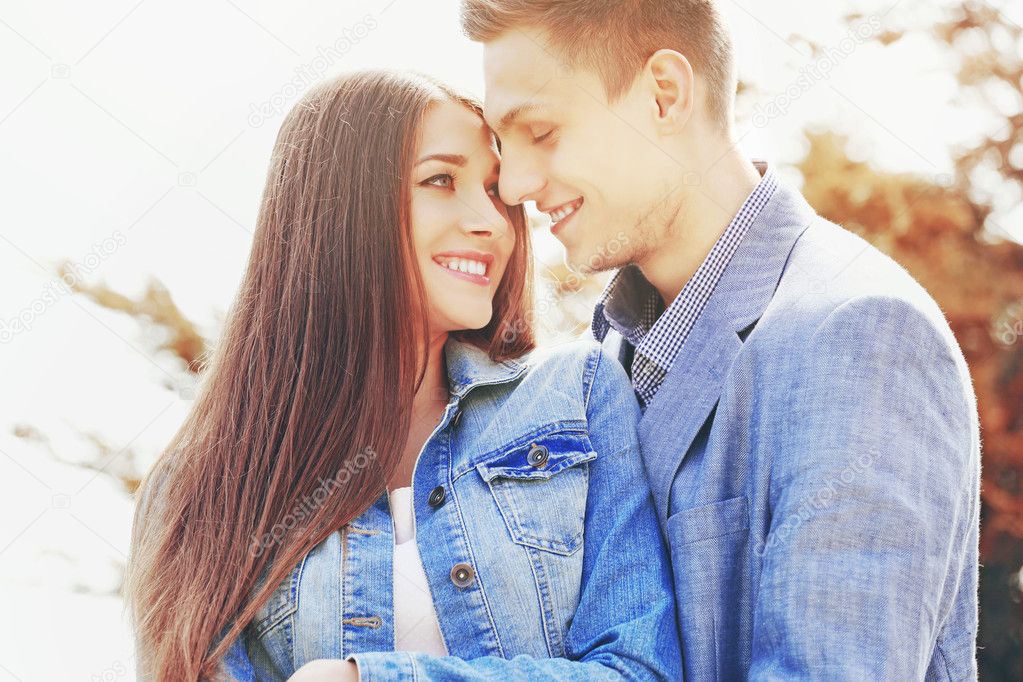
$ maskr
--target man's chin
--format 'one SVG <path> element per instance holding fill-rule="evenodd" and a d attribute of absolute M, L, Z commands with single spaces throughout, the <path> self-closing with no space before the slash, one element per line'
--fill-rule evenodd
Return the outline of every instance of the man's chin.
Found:
<path fill-rule="evenodd" d="M 571 271 L 586 275 L 612 270 L 620 267 L 618 257 L 589 248 L 587 249 L 566 249 L 565 256 L 565 264 Z"/>
<path fill-rule="evenodd" d="M 604 261 L 593 257 L 586 257 L 576 260 L 566 256 L 565 265 L 571 271 L 584 276 L 588 276 L 609 269 L 605 265 Z"/>
<path fill-rule="evenodd" d="M 572 272 L 583 274 L 589 274 L 590 271 L 587 265 L 587 260 L 585 257 L 581 258 L 576 255 L 570 250 L 566 249 L 564 259 L 565 266 Z"/>

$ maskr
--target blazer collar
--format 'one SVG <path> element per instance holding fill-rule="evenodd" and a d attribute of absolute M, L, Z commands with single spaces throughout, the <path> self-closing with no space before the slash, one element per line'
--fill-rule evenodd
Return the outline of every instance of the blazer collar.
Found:
<path fill-rule="evenodd" d="M 775 193 L 749 229 L 719 282 L 701 317 L 708 318 L 715 327 L 722 326 L 738 332 L 746 329 L 762 316 L 773 296 L 795 243 L 816 217 L 816 213 L 797 190 L 780 179 Z"/>
<path fill-rule="evenodd" d="M 639 427 L 643 452 L 661 519 L 665 518 L 669 509 L 671 483 L 694 439 L 717 404 L 725 380 L 745 338 L 739 335 L 758 321 L 771 301 L 791 252 L 798 239 L 817 216 L 798 191 L 780 179 L 774 194 L 747 232 L 656 395 L 644 414 Z"/>

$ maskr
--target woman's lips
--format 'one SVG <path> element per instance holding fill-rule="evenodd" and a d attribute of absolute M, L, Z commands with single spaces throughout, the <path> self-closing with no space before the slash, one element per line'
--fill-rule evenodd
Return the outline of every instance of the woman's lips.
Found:
<path fill-rule="evenodd" d="M 495 255 L 473 250 L 456 250 L 434 255 L 433 261 L 452 276 L 481 285 L 489 285 L 491 280 L 488 275 Z"/>
<path fill-rule="evenodd" d="M 490 278 L 486 275 L 479 275 L 474 273 L 464 272 L 457 270 L 453 270 L 435 261 L 438 267 L 454 277 L 485 286 L 490 284 Z"/>

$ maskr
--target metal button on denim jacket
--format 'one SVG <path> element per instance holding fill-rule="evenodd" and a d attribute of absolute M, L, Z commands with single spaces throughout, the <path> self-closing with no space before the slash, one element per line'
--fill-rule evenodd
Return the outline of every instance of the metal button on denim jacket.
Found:
<path fill-rule="evenodd" d="M 483 679 L 498 675 L 551 679 L 679 679 L 680 659 L 669 565 L 638 452 L 635 428 L 640 413 L 623 367 L 592 342 L 577 341 L 515 361 L 494 363 L 480 349 L 451 339 L 444 347 L 452 396 L 440 422 L 423 447 L 413 475 L 416 538 L 449 657 L 394 651 L 392 560 L 393 530 L 386 491 L 363 514 L 312 549 L 275 591 L 225 657 L 220 668 L 233 679 L 283 680 L 310 660 L 351 658 L 359 664 L 361 679 Z"/>

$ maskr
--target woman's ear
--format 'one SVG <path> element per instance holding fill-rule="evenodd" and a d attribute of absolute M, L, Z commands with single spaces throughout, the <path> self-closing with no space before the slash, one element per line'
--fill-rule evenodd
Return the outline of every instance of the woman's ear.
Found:
<path fill-rule="evenodd" d="M 649 58 L 644 66 L 644 72 L 650 85 L 654 105 L 657 126 L 667 133 L 679 132 L 688 121 L 693 111 L 695 85 L 693 69 L 685 56 L 675 50 L 663 49 L 657 51 Z"/>

